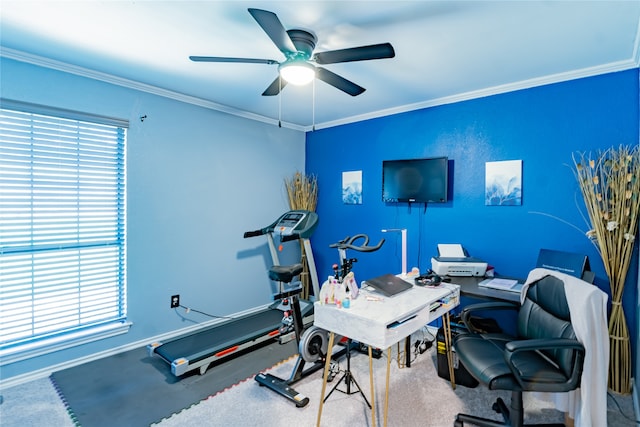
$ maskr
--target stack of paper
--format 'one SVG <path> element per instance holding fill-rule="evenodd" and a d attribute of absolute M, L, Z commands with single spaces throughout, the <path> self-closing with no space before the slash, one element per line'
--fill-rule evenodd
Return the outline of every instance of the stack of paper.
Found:
<path fill-rule="evenodd" d="M 487 279 L 479 283 L 478 286 L 489 288 L 516 292 L 520 292 L 522 287 L 517 280 L 513 279 L 495 278 Z"/>
<path fill-rule="evenodd" d="M 466 256 L 462 245 L 458 244 L 437 244 L 438 252 L 440 257 L 445 258 L 463 258 Z"/>

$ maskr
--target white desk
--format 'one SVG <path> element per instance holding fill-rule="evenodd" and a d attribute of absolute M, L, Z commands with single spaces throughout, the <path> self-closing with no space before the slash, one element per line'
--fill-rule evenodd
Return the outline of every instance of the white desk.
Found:
<path fill-rule="evenodd" d="M 446 315 L 445 326 L 448 354 L 450 358 L 450 331 L 448 327 L 448 312 L 459 304 L 460 286 L 443 283 L 441 286 L 433 288 L 416 286 L 392 297 L 385 297 L 378 293 L 362 289 L 357 299 L 351 301 L 350 308 L 339 308 L 334 305 L 328 305 L 314 302 L 314 325 L 330 332 L 329 348 L 333 347 L 335 334 L 344 336 L 369 346 L 372 419 L 372 426 L 375 426 L 375 405 L 373 384 L 372 357 L 371 348 L 388 349 L 394 344 L 407 337 L 441 316 Z M 326 390 L 326 381 L 331 360 L 327 357 L 317 423 L 319 427 Z M 388 392 L 390 360 L 390 352 L 388 350 L 384 416 L 384 425 L 387 425 Z M 450 371 L 453 367 L 451 359 L 449 359 Z M 453 371 L 449 374 L 453 385 Z M 443 304 L 434 308 L 431 304 Z"/>

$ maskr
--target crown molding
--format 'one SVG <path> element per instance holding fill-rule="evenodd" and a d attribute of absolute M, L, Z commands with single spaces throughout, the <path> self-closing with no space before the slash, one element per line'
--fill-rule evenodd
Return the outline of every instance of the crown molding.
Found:
<path fill-rule="evenodd" d="M 640 26 L 639 24 L 633 55 L 630 59 L 578 70 L 541 77 L 454 95 L 372 112 L 365 114 L 353 116 L 338 120 L 319 123 L 312 125 L 304 126 L 278 120 L 210 101 L 127 79 L 27 53 L 14 49 L 2 47 L 0 51 L 0 56 L 19 61 L 81 76 L 152 94 L 236 116 L 269 124 L 305 132 L 338 126 L 437 106 L 449 104 L 551 84 L 604 74 L 638 68 L 640 64 Z"/>
<path fill-rule="evenodd" d="M 536 87 L 615 72 L 638 68 L 638 58 L 636 58 L 588 68 L 531 79 L 459 94 L 406 105 L 377 111 L 362 115 L 354 116 L 334 121 L 316 124 L 314 129 L 328 128 L 382 117 L 407 112 L 454 103 Z M 636 42 L 636 56 L 638 50 Z M 312 130 L 308 126 L 307 131 Z"/>
<path fill-rule="evenodd" d="M 635 64 L 636 67 L 640 67 L 640 17 L 638 22 L 636 35 L 635 39 L 633 52 L 632 59 Z"/>
<path fill-rule="evenodd" d="M 0 57 L 4 57 L 10 59 L 76 75 L 128 88 L 190 104 L 213 110 L 244 118 L 274 125 L 279 125 L 278 120 L 242 110 L 196 97 L 172 91 L 155 86 L 119 77 L 109 74 L 73 65 L 63 62 L 5 47 L 1 47 L 0 52 Z M 280 123 L 282 127 L 288 128 L 300 131 L 305 131 L 305 127 L 291 123 L 282 121 Z"/>

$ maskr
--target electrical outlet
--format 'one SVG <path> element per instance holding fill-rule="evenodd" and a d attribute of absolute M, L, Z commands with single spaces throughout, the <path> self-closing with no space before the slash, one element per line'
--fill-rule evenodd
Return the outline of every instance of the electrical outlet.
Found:
<path fill-rule="evenodd" d="M 172 295 L 171 298 L 171 308 L 178 308 L 180 305 L 180 296 L 178 295 Z"/>

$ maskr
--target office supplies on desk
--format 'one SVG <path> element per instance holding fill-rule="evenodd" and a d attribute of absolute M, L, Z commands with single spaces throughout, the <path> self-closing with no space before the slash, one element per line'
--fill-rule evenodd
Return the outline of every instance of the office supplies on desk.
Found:
<path fill-rule="evenodd" d="M 386 274 L 365 281 L 366 284 L 374 288 L 378 291 L 386 296 L 391 297 L 399 293 L 407 290 L 412 288 L 412 284 L 394 275 L 390 274 Z"/>
<path fill-rule="evenodd" d="M 414 280 L 417 286 L 438 286 L 443 281 L 442 277 L 438 275 L 434 272 L 432 270 L 428 270 L 426 274 L 417 276 Z"/>
<path fill-rule="evenodd" d="M 477 285 L 483 287 L 519 293 L 521 291 L 523 284 L 518 282 L 519 281 L 515 279 L 497 278 L 490 278 L 484 280 Z"/>
<path fill-rule="evenodd" d="M 483 281 L 479 283 L 479 286 L 489 287 L 492 288 L 506 290 L 511 288 L 516 285 L 518 281 L 514 279 L 497 278 L 488 279 Z"/>
<path fill-rule="evenodd" d="M 487 268 L 487 263 L 468 255 L 467 251 L 459 244 L 438 244 L 438 256 L 432 257 L 431 261 L 432 265 L 432 269 L 437 275 L 460 276 L 484 276 Z"/>

